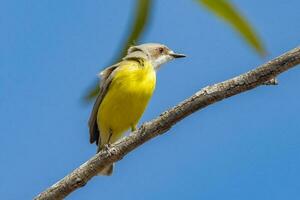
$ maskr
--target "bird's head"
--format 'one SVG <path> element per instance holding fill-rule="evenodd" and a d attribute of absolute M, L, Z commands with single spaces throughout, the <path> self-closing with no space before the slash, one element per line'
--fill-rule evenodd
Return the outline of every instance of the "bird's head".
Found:
<path fill-rule="evenodd" d="M 137 46 L 133 46 L 129 48 L 127 54 L 124 59 L 135 58 L 143 58 L 149 60 L 152 64 L 155 69 L 159 69 L 160 66 L 165 63 L 176 58 L 181 58 L 186 56 L 183 54 L 176 53 L 163 44 L 155 43 L 145 43 L 147 44 L 142 44 Z"/>

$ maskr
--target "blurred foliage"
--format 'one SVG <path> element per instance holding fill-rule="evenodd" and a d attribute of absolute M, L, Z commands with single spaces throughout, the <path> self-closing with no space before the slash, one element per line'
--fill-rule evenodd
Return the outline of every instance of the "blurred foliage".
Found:
<path fill-rule="evenodd" d="M 266 52 L 260 40 L 254 30 L 249 23 L 230 2 L 229 0 L 197 0 L 199 3 L 219 17 L 230 24 L 234 29 L 240 33 L 242 37 L 246 40 L 248 44 L 254 48 L 260 55 L 265 55 Z M 136 42 L 138 42 L 141 35 L 145 29 L 151 12 L 152 6 L 152 0 L 136 0 L 136 7 L 132 27 L 129 31 L 128 37 L 124 42 L 122 46 L 122 50 L 116 57 L 111 64 L 115 63 L 119 60 L 126 54 L 128 47 Z M 97 81 L 89 91 L 85 97 L 85 100 L 89 101 L 96 97 L 99 91 L 99 89 Z"/>
<path fill-rule="evenodd" d="M 227 22 L 237 31 L 241 34 L 241 35 L 260 55 L 265 56 L 266 52 L 259 38 L 250 24 L 239 12 L 237 8 L 232 4 L 231 4 L 229 0 L 198 0 L 199 4 L 200 3 L 209 10 Z"/>
<path fill-rule="evenodd" d="M 135 14 L 132 27 L 129 32 L 127 40 L 125 41 L 124 42 L 122 46 L 122 50 L 113 61 L 112 64 L 113 64 L 122 58 L 126 54 L 128 47 L 138 41 L 146 26 L 148 21 L 152 6 L 152 1 L 150 0 L 136 0 L 137 3 L 136 8 Z M 90 89 L 85 97 L 86 100 L 90 100 L 96 97 L 99 91 L 98 83 L 94 83 L 92 88 Z"/>

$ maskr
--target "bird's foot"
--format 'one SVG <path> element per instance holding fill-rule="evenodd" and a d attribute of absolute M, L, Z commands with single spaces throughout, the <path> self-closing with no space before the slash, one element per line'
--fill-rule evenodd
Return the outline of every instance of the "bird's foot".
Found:
<path fill-rule="evenodd" d="M 131 125 L 131 132 L 133 132 L 137 130 L 137 125 Z"/>
<path fill-rule="evenodd" d="M 114 147 L 113 148 L 111 144 L 104 144 L 103 147 L 104 151 L 106 151 L 110 157 L 111 156 L 116 152 L 116 150 Z"/>

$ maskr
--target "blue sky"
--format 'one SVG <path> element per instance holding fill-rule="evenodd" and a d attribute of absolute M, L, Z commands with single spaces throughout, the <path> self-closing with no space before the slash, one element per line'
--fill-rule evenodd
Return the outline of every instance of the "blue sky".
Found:
<path fill-rule="evenodd" d="M 87 123 L 92 104 L 83 104 L 82 98 L 86 91 L 96 78 L 96 74 L 114 58 L 120 47 L 130 23 L 135 1 L 131 0 L 118 1 L 80 0 L 51 1 L 47 0 L 8 0 L 0 2 L 0 20 L 2 28 L 0 34 L 0 111 L 0 138 L 0 194 L 3 199 L 30 199 L 43 190 L 54 183 L 92 156 L 96 150 L 96 146 L 89 144 Z M 83 188 L 71 194 L 67 199 L 77 200 L 86 199 L 182 199 L 294 199 L 300 199 L 300 165 L 299 82 L 300 70 L 296 68 L 280 76 L 278 87 L 261 87 L 213 105 L 187 118 L 175 126 L 166 134 L 147 143 L 117 163 L 113 177 L 95 177 Z M 260 58 L 232 29 L 191 0 L 163 1 L 156 0 L 149 27 L 140 42 L 159 42 L 164 43 L 173 49 L 188 55 L 187 59 L 181 59 L 165 65 L 158 75 L 157 88 L 148 108 L 140 122 L 148 121 L 206 85 L 225 80 L 244 72 L 300 44 L 299 1 L 243 0 L 233 1 L 258 31 L 268 51 L 268 57 Z"/>

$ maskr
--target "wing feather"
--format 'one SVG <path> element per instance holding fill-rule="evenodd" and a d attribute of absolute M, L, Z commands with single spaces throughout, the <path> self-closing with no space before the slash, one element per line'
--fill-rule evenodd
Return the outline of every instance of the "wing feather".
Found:
<path fill-rule="evenodd" d="M 117 68 L 119 67 L 119 63 L 116 64 L 106 68 L 99 74 L 101 78 L 100 84 L 99 86 L 100 88 L 99 93 L 97 97 L 90 116 L 88 126 L 89 124 L 90 142 L 90 143 L 94 143 L 96 140 L 96 144 L 98 145 L 100 134 L 100 132 L 98 128 L 97 121 L 98 110 L 100 105 L 108 90 L 110 84 L 115 73 Z"/>

